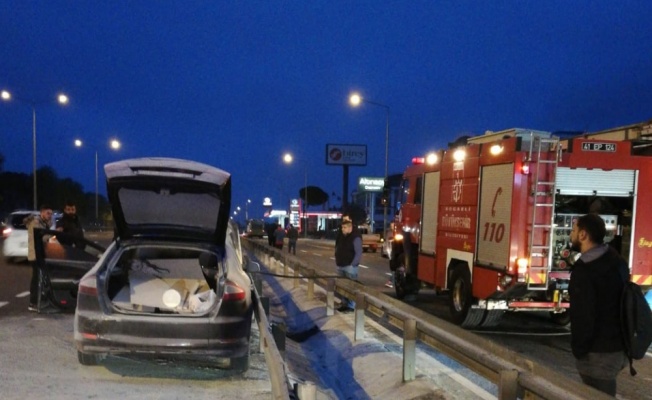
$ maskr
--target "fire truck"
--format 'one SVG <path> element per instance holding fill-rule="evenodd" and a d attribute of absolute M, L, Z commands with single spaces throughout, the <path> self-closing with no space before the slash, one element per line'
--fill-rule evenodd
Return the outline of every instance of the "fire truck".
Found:
<path fill-rule="evenodd" d="M 579 255 L 571 250 L 570 235 L 575 218 L 590 212 L 598 213 L 606 223 L 607 231 L 605 241 L 616 248 L 629 263 L 632 280 L 647 290 L 652 286 L 652 225 L 649 220 L 652 204 L 652 143 L 641 136 L 634 140 L 623 137 L 604 139 L 600 135 L 563 138 L 541 131 L 516 128 L 464 139 L 462 143 L 454 143 L 447 149 L 413 161 L 403 174 L 399 210 L 395 218 L 390 268 L 394 274 L 397 298 L 414 297 L 422 287 L 433 287 L 438 293 L 448 291 L 451 320 L 466 328 L 495 326 L 507 311 L 527 311 L 548 312 L 555 323 L 568 324 L 570 266 Z"/>

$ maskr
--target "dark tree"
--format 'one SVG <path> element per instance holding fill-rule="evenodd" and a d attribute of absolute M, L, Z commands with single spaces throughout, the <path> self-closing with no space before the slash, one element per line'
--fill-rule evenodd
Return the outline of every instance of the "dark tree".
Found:
<path fill-rule="evenodd" d="M 299 197 L 309 206 L 317 205 L 321 205 L 327 202 L 330 196 L 320 188 L 315 186 L 310 186 L 299 189 Z M 306 189 L 307 187 L 308 196 L 307 201 L 305 195 Z"/>

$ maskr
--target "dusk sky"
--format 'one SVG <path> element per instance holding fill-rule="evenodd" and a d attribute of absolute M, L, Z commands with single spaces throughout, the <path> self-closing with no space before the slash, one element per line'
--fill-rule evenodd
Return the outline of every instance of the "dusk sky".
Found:
<path fill-rule="evenodd" d="M 596 131 L 652 119 L 652 1 L 543 1 L 335 1 L 58 1 L 0 0 L 0 88 L 36 104 L 38 166 L 50 165 L 61 178 L 70 177 L 94 192 L 94 151 L 98 150 L 100 164 L 126 158 L 160 156 L 197 160 L 223 169 L 233 174 L 233 207 L 252 199 L 249 217 L 262 216 L 262 198 L 270 195 L 277 208 L 284 208 L 290 197 L 297 197 L 307 171 L 308 184 L 342 196 L 342 167 L 325 165 L 325 148 L 328 143 L 367 145 L 368 166 L 350 168 L 350 191 L 359 176 L 384 176 L 386 108 L 366 104 L 352 109 L 347 100 L 352 91 L 390 108 L 389 173 L 400 173 L 413 157 L 442 148 L 459 136 L 518 127 L 550 131 Z M 32 173 L 32 107 L 24 101 L 0 102 L 0 151 L 5 157 L 4 171 Z M 70 105 L 61 108 L 54 100 L 60 91 L 69 95 Z M 284 152 L 292 152 L 298 160 L 290 167 L 281 161 Z M 116 153 L 107 147 L 109 139 L 118 138 L 124 146 Z M 88 144 L 80 149 L 72 145 L 76 137 Z M 105 194 L 104 174 L 100 174 L 100 189 Z"/>

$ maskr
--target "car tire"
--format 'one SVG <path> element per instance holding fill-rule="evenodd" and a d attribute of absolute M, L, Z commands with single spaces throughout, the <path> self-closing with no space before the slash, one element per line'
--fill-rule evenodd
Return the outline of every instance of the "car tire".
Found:
<path fill-rule="evenodd" d="M 101 356 L 97 354 L 88 353 L 84 353 L 80 351 L 77 351 L 78 359 L 79 363 L 85 366 L 95 366 L 99 364 L 101 360 Z"/>
<path fill-rule="evenodd" d="M 231 358 L 230 362 L 230 366 L 232 370 L 239 372 L 244 372 L 248 370 L 249 368 L 249 354 L 246 355 L 241 357 L 237 357 Z"/>

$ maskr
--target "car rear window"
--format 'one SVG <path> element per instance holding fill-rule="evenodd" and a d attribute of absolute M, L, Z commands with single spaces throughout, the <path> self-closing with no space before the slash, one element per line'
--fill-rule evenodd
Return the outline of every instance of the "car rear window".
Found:
<path fill-rule="evenodd" d="M 31 215 L 30 213 L 15 213 L 17 214 L 13 214 L 9 217 L 10 221 L 9 222 L 11 226 L 15 229 L 27 229 L 26 225 L 25 225 L 24 221 L 27 217 Z"/>

